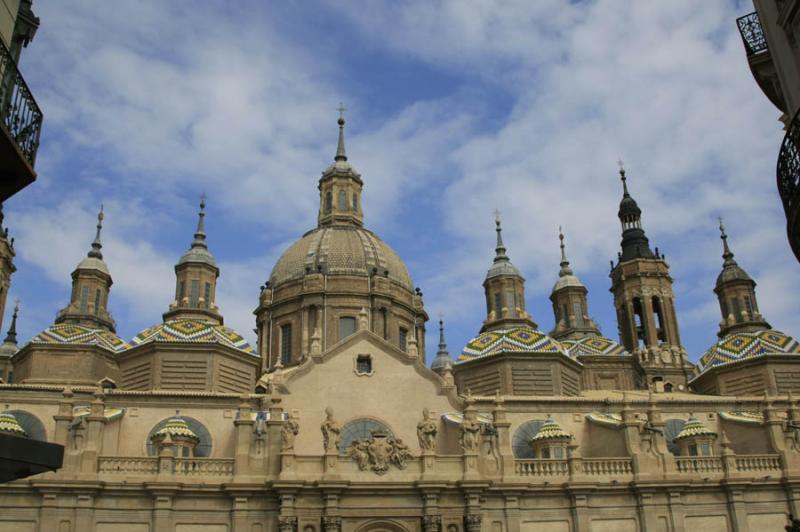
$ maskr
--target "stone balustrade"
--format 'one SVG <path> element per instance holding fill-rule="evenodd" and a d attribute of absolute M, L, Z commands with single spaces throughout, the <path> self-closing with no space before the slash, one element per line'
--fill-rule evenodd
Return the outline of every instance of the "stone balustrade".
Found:
<path fill-rule="evenodd" d="M 737 456 L 735 461 L 736 465 L 736 469 L 740 472 L 753 472 L 776 471 L 781 471 L 781 464 L 779 455 L 775 454 L 766 454 L 764 455 L 743 455 Z"/>
<path fill-rule="evenodd" d="M 158 458 L 154 457 L 115 457 L 100 457 L 98 460 L 98 469 L 99 473 L 116 474 L 131 474 L 135 475 L 139 474 L 154 475 L 158 473 Z"/>
<path fill-rule="evenodd" d="M 520 476 L 540 476 L 545 477 L 568 476 L 569 472 L 568 460 L 563 459 L 528 459 L 524 460 L 516 460 L 516 474 Z"/>
<path fill-rule="evenodd" d="M 195 476 L 229 476 L 233 475 L 234 469 L 234 459 L 191 458 L 174 458 L 174 472 L 176 475 Z"/>
<path fill-rule="evenodd" d="M 593 476 L 597 475 L 601 476 L 614 475 L 629 475 L 633 474 L 633 466 L 632 459 L 628 458 L 582 458 L 582 468 L 584 474 Z"/>
<path fill-rule="evenodd" d="M 724 471 L 722 460 L 720 456 L 677 456 L 675 459 L 677 470 L 681 473 L 723 473 Z"/>

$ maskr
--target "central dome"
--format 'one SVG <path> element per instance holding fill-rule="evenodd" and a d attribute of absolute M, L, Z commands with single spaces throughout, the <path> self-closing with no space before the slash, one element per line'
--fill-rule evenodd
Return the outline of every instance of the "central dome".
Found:
<path fill-rule="evenodd" d="M 368 277 L 373 273 L 386 276 L 410 291 L 414 290 L 407 268 L 395 251 L 372 232 L 362 227 L 347 225 L 333 225 L 320 227 L 309 232 L 287 249 L 278 260 L 270 275 L 270 283 L 274 289 L 285 283 L 300 279 L 308 273 L 320 271 L 328 275 L 344 275 Z"/>

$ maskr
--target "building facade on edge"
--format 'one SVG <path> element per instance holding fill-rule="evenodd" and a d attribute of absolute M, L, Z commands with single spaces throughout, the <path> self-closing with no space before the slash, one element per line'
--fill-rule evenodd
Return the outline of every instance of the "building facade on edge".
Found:
<path fill-rule="evenodd" d="M 525 278 L 512 262 L 497 218 L 495 252 L 484 280 L 486 318 L 455 360 L 449 354 L 441 321 L 438 349 L 430 367 L 425 364 L 426 313 L 422 295 L 399 256 L 364 224 L 361 197 L 364 180 L 347 158 L 342 117 L 335 159 L 320 177 L 318 225 L 284 251 L 258 295 L 255 315 L 257 346 L 227 326 L 215 297 L 220 269 L 206 239 L 204 202 L 190 246 L 175 265 L 175 295 L 158 322 L 127 341 L 119 337 L 109 307 L 113 277 L 102 248 L 102 209 L 88 254 L 73 270 L 70 299 L 46 330 L 18 344 L 16 308 L 0 351 L 0 433 L 65 445 L 63 469 L 0 485 L 0 531 L 117 532 L 444 532 L 780 530 L 788 513 L 800 514 L 800 404 L 800 344 L 789 335 L 773 330 L 759 310 L 754 282 L 737 262 L 721 223 L 722 267 L 714 288 L 722 313 L 717 339 L 695 366 L 682 346 L 668 262 L 649 241 L 622 168 L 621 247 L 610 274 L 620 342 L 604 337 L 590 316 L 587 290 L 573 269 L 561 234 L 561 260 L 551 295 L 555 327 L 543 333 L 525 307 Z M 13 255 L 0 245 L 6 266 L 13 273 Z"/>

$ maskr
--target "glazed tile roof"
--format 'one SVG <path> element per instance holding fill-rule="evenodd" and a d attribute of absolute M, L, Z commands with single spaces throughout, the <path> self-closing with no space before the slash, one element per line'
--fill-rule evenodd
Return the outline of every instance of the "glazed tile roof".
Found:
<path fill-rule="evenodd" d="M 697 436 L 716 436 L 716 433 L 707 428 L 701 421 L 691 416 L 684 425 L 681 430 L 673 440 L 674 442 L 685 438 Z"/>
<path fill-rule="evenodd" d="M 118 353 L 131 347 L 112 332 L 100 329 L 94 329 L 77 325 L 61 323 L 49 327 L 34 337 L 30 342 L 36 344 L 96 345 L 114 353 Z"/>
<path fill-rule="evenodd" d="M 576 340 L 560 340 L 560 344 L 567 349 L 572 357 L 594 355 L 628 355 L 623 346 L 608 338 L 600 336 L 589 336 Z"/>
<path fill-rule="evenodd" d="M 700 373 L 714 367 L 743 360 L 771 354 L 800 354 L 800 343 L 793 338 L 781 332 L 770 329 L 756 332 L 745 332 L 733 333 L 722 338 L 701 357 L 698 363 Z"/>
<path fill-rule="evenodd" d="M 544 440 L 559 439 L 572 439 L 572 435 L 563 429 L 555 420 L 548 418 L 540 427 L 538 431 L 531 440 L 531 443 Z"/>
<path fill-rule="evenodd" d="M 151 438 L 153 442 L 159 441 L 164 439 L 168 436 L 173 439 L 181 439 L 190 440 L 198 443 L 201 439 L 191 430 L 185 420 L 180 417 L 173 417 L 167 421 L 165 426 L 153 434 Z"/>
<path fill-rule="evenodd" d="M 609 426 L 617 428 L 621 425 L 622 421 L 622 416 L 618 414 L 605 413 L 597 412 L 593 412 L 588 414 L 585 416 L 587 420 L 603 425 Z"/>
<path fill-rule="evenodd" d="M 10 434 L 11 435 L 21 437 L 28 437 L 27 432 L 22 428 L 13 414 L 6 412 L 0 413 L 0 433 Z"/>
<path fill-rule="evenodd" d="M 461 362 L 502 352 L 551 353 L 559 353 L 569 356 L 565 348 L 558 342 L 543 333 L 527 327 L 519 327 L 509 329 L 489 331 L 485 332 L 468 342 L 457 361 Z"/>
<path fill-rule="evenodd" d="M 177 319 L 165 322 L 146 329 L 135 336 L 131 341 L 131 345 L 136 346 L 151 342 L 182 343 L 217 343 L 254 355 L 255 351 L 239 333 L 227 327 L 199 320 L 185 319 Z"/>
<path fill-rule="evenodd" d="M 727 412 L 720 412 L 719 414 L 722 419 L 729 421 L 733 421 L 743 423 L 762 425 L 764 421 L 764 416 L 762 412 L 744 411 L 729 411 Z"/>

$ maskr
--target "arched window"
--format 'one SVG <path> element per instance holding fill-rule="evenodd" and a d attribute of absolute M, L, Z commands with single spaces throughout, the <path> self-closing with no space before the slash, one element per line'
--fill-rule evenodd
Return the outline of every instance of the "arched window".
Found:
<path fill-rule="evenodd" d="M 374 430 L 381 430 L 385 432 L 390 439 L 394 437 L 393 432 L 384 424 L 376 420 L 365 418 L 352 421 L 344 426 L 340 434 L 339 453 L 344 454 L 352 442 L 358 440 L 370 439 Z"/>
<path fill-rule="evenodd" d="M 338 196 L 338 209 L 341 210 L 347 210 L 347 199 L 346 192 L 342 190 L 343 191 L 339 191 Z"/>
<path fill-rule="evenodd" d="M 178 416 L 183 419 L 187 424 L 189 428 L 199 438 L 199 442 L 194 449 L 194 457 L 210 457 L 212 449 L 212 441 L 210 433 L 201 422 L 193 418 L 182 415 Z M 165 427 L 167 422 L 175 416 L 171 416 L 164 419 L 154 426 L 149 433 L 146 442 L 148 456 L 157 456 L 158 452 L 157 448 L 152 442 L 152 436 L 158 431 Z"/>
<path fill-rule="evenodd" d="M 9 410 L 7 413 L 13 414 L 19 424 L 26 432 L 29 438 L 38 441 L 47 441 L 45 427 L 38 417 L 31 413 L 21 410 Z M 9 382 L 11 382 L 11 377 L 9 377 Z M 10 371 L 9 376 L 12 375 Z"/>
<path fill-rule="evenodd" d="M 524 423 L 517 428 L 513 435 L 512 442 L 512 448 L 515 458 L 530 459 L 534 458 L 534 451 L 530 444 L 531 439 L 538 433 L 539 429 L 545 420 L 531 420 Z"/>
<path fill-rule="evenodd" d="M 331 211 L 332 209 L 332 192 L 328 191 L 325 196 L 325 212 L 327 213 Z"/>
<path fill-rule="evenodd" d="M 673 455 L 678 456 L 679 454 L 679 447 L 673 441 L 675 437 L 679 434 L 685 424 L 685 420 L 675 419 L 671 419 L 666 421 L 664 429 L 664 434 L 668 449 Z"/>

